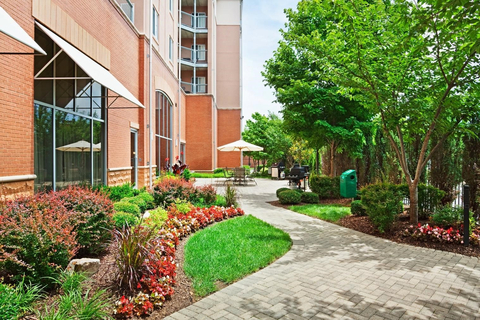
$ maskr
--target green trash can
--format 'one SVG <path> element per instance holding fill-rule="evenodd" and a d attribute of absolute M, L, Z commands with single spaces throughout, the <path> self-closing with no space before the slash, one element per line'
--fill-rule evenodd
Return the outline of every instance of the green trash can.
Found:
<path fill-rule="evenodd" d="M 357 180 L 356 171 L 354 170 L 348 170 L 341 174 L 340 179 L 340 195 L 345 198 L 352 198 L 356 197 L 357 189 Z"/>

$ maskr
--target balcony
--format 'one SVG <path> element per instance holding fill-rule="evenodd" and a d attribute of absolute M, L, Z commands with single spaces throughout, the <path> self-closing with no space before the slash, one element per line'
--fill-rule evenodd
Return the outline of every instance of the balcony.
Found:
<path fill-rule="evenodd" d="M 204 13 L 198 12 L 195 14 L 189 13 L 182 11 L 181 14 L 181 22 L 182 38 L 192 38 L 193 34 L 202 35 L 206 37 L 208 33 L 207 15 Z"/>
<path fill-rule="evenodd" d="M 194 68 L 208 68 L 207 57 L 207 50 L 205 49 L 205 45 L 197 45 L 197 49 L 195 50 L 187 47 L 181 46 L 181 63 L 185 68 L 182 67 L 182 70 L 190 70 Z"/>
<path fill-rule="evenodd" d="M 204 82 L 205 78 L 201 77 L 197 78 L 197 79 L 199 83 L 194 83 L 181 81 L 181 85 L 183 90 L 188 94 L 205 93 L 207 93 L 207 84 L 200 82 Z"/>

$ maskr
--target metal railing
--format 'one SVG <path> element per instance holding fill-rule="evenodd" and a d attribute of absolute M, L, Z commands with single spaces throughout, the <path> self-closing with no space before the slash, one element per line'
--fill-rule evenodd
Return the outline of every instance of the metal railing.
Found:
<path fill-rule="evenodd" d="M 197 49 L 195 50 L 187 47 L 181 46 L 181 57 L 182 61 L 185 61 L 195 63 L 206 64 L 207 62 L 207 50 L 205 49 Z"/>
<path fill-rule="evenodd" d="M 196 84 L 194 83 L 181 81 L 181 84 L 182 88 L 185 92 L 186 93 L 206 93 L 207 91 L 207 84 Z"/>
<path fill-rule="evenodd" d="M 196 15 L 182 11 L 181 14 L 181 22 L 182 26 L 188 27 L 193 29 L 197 29 L 206 30 L 207 28 L 207 17 L 205 14 L 201 13 L 197 13 Z"/>

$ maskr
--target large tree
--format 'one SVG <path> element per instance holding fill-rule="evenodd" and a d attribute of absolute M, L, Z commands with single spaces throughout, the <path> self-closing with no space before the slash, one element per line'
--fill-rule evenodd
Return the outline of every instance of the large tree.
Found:
<path fill-rule="evenodd" d="M 266 62 L 265 70 L 262 74 L 267 84 L 274 89 L 277 101 L 282 104 L 282 111 L 285 129 L 295 137 L 308 142 L 308 146 L 317 149 L 328 147 L 328 158 L 331 177 L 335 175 L 335 153 L 344 152 L 353 157 L 361 156 L 362 145 L 366 142 L 364 132 L 370 130 L 370 120 L 372 116 L 363 106 L 339 93 L 339 89 L 328 77 L 322 76 L 322 68 L 310 56 L 312 51 L 298 44 L 298 34 L 308 34 L 324 27 L 324 22 L 312 16 L 303 16 L 299 19 L 291 19 L 282 33 L 283 37 L 273 57 Z"/>
<path fill-rule="evenodd" d="M 289 34 L 304 51 L 303 57 L 319 67 L 323 79 L 326 74 L 330 81 L 340 88 L 342 93 L 361 103 L 375 113 L 380 115 L 382 128 L 396 155 L 410 189 L 410 220 L 414 223 L 418 221 L 418 183 L 426 165 L 444 140 L 457 131 L 475 114 L 479 113 L 479 105 L 474 93 L 479 90 L 480 61 L 478 51 L 480 44 L 478 36 L 480 3 L 475 0 L 304 0 L 299 3 L 296 11 L 287 10 L 289 23 L 299 23 L 312 17 L 321 22 L 322 27 L 307 33 Z M 420 148 L 411 148 L 417 141 Z M 433 145 L 432 140 L 434 136 L 438 137 Z"/>

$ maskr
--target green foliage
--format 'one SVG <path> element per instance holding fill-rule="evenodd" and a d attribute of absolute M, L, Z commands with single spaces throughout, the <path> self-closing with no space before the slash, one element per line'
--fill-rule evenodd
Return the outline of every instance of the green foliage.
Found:
<path fill-rule="evenodd" d="M 293 188 L 295 189 L 291 189 L 294 190 L 296 192 L 300 193 L 300 194 L 304 193 L 304 190 L 300 188 Z"/>
<path fill-rule="evenodd" d="M 301 194 L 301 202 L 306 203 L 316 204 L 319 203 L 319 195 L 313 192 L 305 192 Z"/>
<path fill-rule="evenodd" d="M 32 310 L 32 304 L 43 296 L 41 295 L 42 288 L 37 285 L 26 285 L 23 280 L 15 286 L 11 286 L 0 282 L 0 320 L 11 320 L 18 319 L 26 312 Z"/>
<path fill-rule="evenodd" d="M 192 178 L 224 178 L 224 174 L 223 172 L 217 173 L 206 173 L 192 172 L 191 175 Z"/>
<path fill-rule="evenodd" d="M 364 187 L 362 191 L 361 201 L 366 210 L 367 214 L 372 222 L 377 228 L 382 233 L 389 230 L 393 224 L 399 213 L 401 213 L 403 209 L 403 194 L 396 185 L 385 183 L 378 184 L 374 184 Z"/>
<path fill-rule="evenodd" d="M 231 283 L 263 268 L 285 254 L 291 246 L 291 241 L 288 234 L 252 216 L 245 216 L 219 223 L 196 233 L 189 239 L 185 246 L 185 262 L 184 269 L 186 274 L 193 279 L 193 285 L 196 295 L 204 296 L 217 290 L 215 282 Z"/>
<path fill-rule="evenodd" d="M 145 200 L 143 198 L 136 196 L 134 197 L 128 197 L 124 198 L 119 202 L 127 202 L 136 205 L 140 209 L 140 213 L 144 213 L 145 212 L 147 208 L 147 204 Z"/>
<path fill-rule="evenodd" d="M 312 191 L 318 194 L 320 199 L 337 199 L 341 198 L 340 193 L 340 177 L 334 177 L 332 178 L 327 176 L 312 174 L 309 178 L 309 186 Z"/>
<path fill-rule="evenodd" d="M 125 201 L 119 201 L 121 202 L 114 203 L 114 207 L 115 211 L 125 212 L 133 214 L 138 217 L 140 216 L 141 212 L 140 208 L 136 204 Z"/>
<path fill-rule="evenodd" d="M 248 165 L 243 165 L 243 167 L 244 167 L 247 174 L 250 173 L 251 169 L 252 168 Z"/>
<path fill-rule="evenodd" d="M 68 293 L 80 291 L 82 288 L 82 284 L 88 279 L 87 275 L 83 273 L 66 271 L 62 271 L 57 279 L 54 280 L 60 287 L 63 292 L 64 293 Z"/>
<path fill-rule="evenodd" d="M 153 228 L 157 228 L 157 229 L 161 228 L 164 223 L 168 218 L 168 214 L 166 210 L 160 207 L 159 208 L 152 210 L 149 211 L 149 216 L 143 220 L 144 224 L 145 224 Z"/>
<path fill-rule="evenodd" d="M 198 199 L 202 199 L 203 201 L 206 205 L 213 205 L 216 199 L 216 189 L 211 185 L 204 185 L 206 186 L 201 186 L 196 188 L 197 196 Z"/>
<path fill-rule="evenodd" d="M 216 206 L 223 207 L 227 207 L 227 205 L 226 198 L 222 195 L 217 195 L 216 198 L 216 200 L 214 204 Z"/>
<path fill-rule="evenodd" d="M 442 207 L 442 200 L 445 196 L 446 192 L 435 187 L 430 185 L 420 184 L 418 186 L 418 219 L 428 219 L 431 214 L 438 208 Z M 410 197 L 408 186 L 409 185 L 403 184 L 397 186 L 398 190 L 406 197 Z"/>
<path fill-rule="evenodd" d="M 283 188 L 280 188 L 276 190 L 276 194 L 277 198 L 279 197 L 279 193 L 287 190 L 290 190 L 290 188 L 285 187 L 281 187 Z"/>
<path fill-rule="evenodd" d="M 224 170 L 224 168 L 215 168 L 213 173 L 216 174 L 221 174 L 219 173 L 223 174 Z"/>
<path fill-rule="evenodd" d="M 351 202 L 351 213 L 352 215 L 361 216 L 366 216 L 367 214 L 365 207 L 363 205 L 361 200 L 356 200 Z"/>
<path fill-rule="evenodd" d="M 139 219 L 137 215 L 133 214 L 128 212 L 118 211 L 113 215 L 113 219 L 115 222 L 115 226 L 117 229 L 121 229 L 125 226 L 131 227 L 136 225 L 137 224 Z"/>
<path fill-rule="evenodd" d="M 140 198 L 144 200 L 146 204 L 146 210 L 149 210 L 154 208 L 155 206 L 154 198 L 150 193 L 146 192 L 142 192 L 136 196 L 136 198 Z"/>
<path fill-rule="evenodd" d="M 110 199 L 114 202 L 117 202 L 127 197 L 132 197 L 136 195 L 136 191 L 130 183 L 126 183 L 120 186 L 101 186 L 100 189 L 107 194 Z"/>
<path fill-rule="evenodd" d="M 281 204 L 297 204 L 301 202 L 301 194 L 293 190 L 286 190 L 279 193 L 278 197 Z"/>
<path fill-rule="evenodd" d="M 192 174 L 188 168 L 185 168 L 181 175 L 181 177 L 187 181 L 188 181 L 192 178 Z"/>
<path fill-rule="evenodd" d="M 296 212 L 328 221 L 332 222 L 336 222 L 342 218 L 346 216 L 350 215 L 350 209 L 347 207 L 335 204 L 331 205 L 313 204 L 306 204 L 308 205 L 294 206 L 290 207 L 289 209 Z"/>
<path fill-rule="evenodd" d="M 459 208 L 454 208 L 447 206 L 435 211 L 430 218 L 433 223 L 437 226 L 445 228 L 450 227 L 458 228 L 463 222 L 463 209 Z"/>
<path fill-rule="evenodd" d="M 237 199 L 237 191 L 234 187 L 229 184 L 228 183 L 225 190 L 225 194 L 224 196 L 227 208 L 232 206 L 236 207 L 238 206 Z"/>

